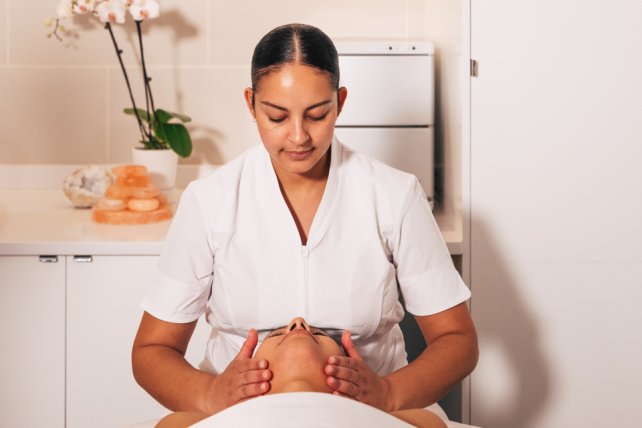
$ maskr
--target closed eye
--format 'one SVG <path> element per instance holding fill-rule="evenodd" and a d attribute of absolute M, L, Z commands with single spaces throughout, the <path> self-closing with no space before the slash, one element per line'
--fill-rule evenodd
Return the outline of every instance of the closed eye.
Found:
<path fill-rule="evenodd" d="M 312 327 L 311 330 L 312 334 L 315 335 L 329 336 L 326 332 L 320 329 Z"/>
<path fill-rule="evenodd" d="M 328 115 L 328 113 L 327 113 L 317 117 L 313 116 L 309 116 L 309 120 L 310 119 L 313 121 L 321 121 L 327 117 Z"/>
<path fill-rule="evenodd" d="M 273 118 L 268 116 L 268 117 L 270 121 L 275 123 L 279 123 L 283 122 L 286 118 L 287 117 L 277 118 Z"/>
<path fill-rule="evenodd" d="M 276 337 L 284 334 L 285 330 L 285 328 L 281 328 L 274 330 L 267 335 L 266 338 Z"/>

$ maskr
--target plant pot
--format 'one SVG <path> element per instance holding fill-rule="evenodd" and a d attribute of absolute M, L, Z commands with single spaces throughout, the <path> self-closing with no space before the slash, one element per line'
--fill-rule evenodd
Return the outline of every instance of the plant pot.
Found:
<path fill-rule="evenodd" d="M 165 150 L 148 150 L 140 148 L 132 148 L 132 159 L 134 164 L 145 166 L 153 183 L 161 190 L 169 190 L 175 188 L 177 167 L 178 163 L 178 156 L 174 151 L 169 149 Z"/>

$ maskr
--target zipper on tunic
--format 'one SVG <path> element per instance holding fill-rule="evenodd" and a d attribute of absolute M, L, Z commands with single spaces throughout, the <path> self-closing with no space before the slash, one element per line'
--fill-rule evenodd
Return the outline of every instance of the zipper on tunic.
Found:
<path fill-rule="evenodd" d="M 304 245 L 302 248 L 303 267 L 304 275 L 304 298 L 305 312 L 304 317 L 306 320 L 309 319 L 309 292 L 308 269 L 308 256 L 309 254 L 308 247 Z"/>

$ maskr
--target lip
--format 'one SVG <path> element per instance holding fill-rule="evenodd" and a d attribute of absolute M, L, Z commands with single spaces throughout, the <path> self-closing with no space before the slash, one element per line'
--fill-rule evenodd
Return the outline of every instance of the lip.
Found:
<path fill-rule="evenodd" d="M 310 156 L 314 149 L 312 148 L 311 148 L 307 150 L 297 151 L 285 151 L 285 154 L 293 160 L 296 161 L 301 161 L 306 159 Z"/>

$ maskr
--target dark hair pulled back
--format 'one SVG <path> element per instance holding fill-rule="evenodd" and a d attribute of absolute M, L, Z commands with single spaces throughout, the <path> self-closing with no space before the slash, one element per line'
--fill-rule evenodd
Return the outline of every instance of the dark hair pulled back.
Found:
<path fill-rule="evenodd" d="M 259 83 L 262 78 L 286 64 L 297 63 L 313 67 L 327 74 L 334 88 L 338 89 L 340 76 L 338 56 L 337 51 L 331 39 L 321 30 L 313 26 L 302 24 L 287 24 L 276 28 L 267 33 L 258 43 L 255 48 L 252 59 L 251 74 L 253 93 L 258 90 Z"/>

